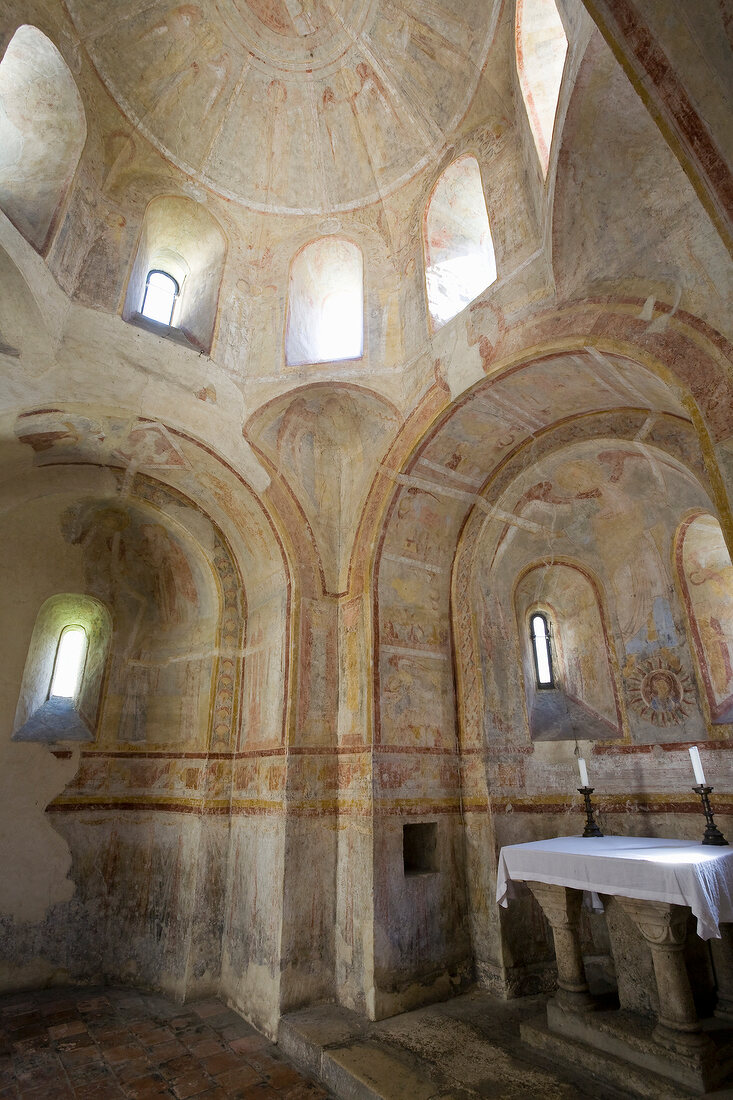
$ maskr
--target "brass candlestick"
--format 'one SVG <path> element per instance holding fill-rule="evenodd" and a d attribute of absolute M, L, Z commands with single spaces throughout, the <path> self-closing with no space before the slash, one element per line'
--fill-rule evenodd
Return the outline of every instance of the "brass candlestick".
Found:
<path fill-rule="evenodd" d="M 585 803 L 586 818 L 586 822 L 584 830 L 582 834 L 583 837 L 602 837 L 604 834 L 594 820 L 592 802 L 590 797 L 594 790 L 592 787 L 585 786 L 577 789 L 583 795 Z"/>
<path fill-rule="evenodd" d="M 709 796 L 714 787 L 703 784 L 698 784 L 692 788 L 694 792 L 700 795 L 706 823 L 702 844 L 706 845 L 727 846 L 728 842 L 715 824 Z"/>

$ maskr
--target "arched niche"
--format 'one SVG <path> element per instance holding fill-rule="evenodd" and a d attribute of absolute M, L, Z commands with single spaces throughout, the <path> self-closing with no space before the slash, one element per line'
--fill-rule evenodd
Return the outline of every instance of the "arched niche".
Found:
<path fill-rule="evenodd" d="M 675 553 L 676 565 L 697 667 L 713 725 L 733 723 L 733 564 L 718 520 L 709 514 L 702 514 L 683 522 L 677 535 Z"/>
<path fill-rule="evenodd" d="M 285 347 L 285 356 L 288 366 L 360 358 L 363 353 L 363 259 L 361 249 L 351 241 L 335 237 L 324 237 L 306 244 L 295 256 L 290 267 Z"/>
<path fill-rule="evenodd" d="M 614 680 L 609 635 L 597 584 L 578 564 L 569 563 L 533 564 L 518 579 L 514 595 L 517 631 L 521 653 L 530 736 L 533 741 L 574 739 L 597 740 L 619 738 L 622 734 L 621 712 L 617 685 Z M 537 672 L 531 636 L 531 620 L 538 612 L 549 625 L 552 672 L 551 684 L 542 684 Z"/>
<path fill-rule="evenodd" d="M 112 621 L 108 609 L 99 600 L 87 595 L 68 593 L 55 595 L 45 600 L 38 613 L 28 651 L 14 724 L 13 741 L 91 741 L 95 737 L 103 677 L 112 633 Z M 53 684 L 61 641 L 66 631 L 75 627 L 82 628 L 86 639 L 86 649 L 78 687 L 70 698 L 60 699 L 55 696 Z"/>
<path fill-rule="evenodd" d="M 426 208 L 424 226 L 424 245 L 426 289 L 431 326 L 434 332 L 460 312 L 471 301 L 496 280 L 497 274 L 494 250 L 479 165 L 474 156 L 466 154 L 453 162 L 442 174 L 436 183 Z"/>
<path fill-rule="evenodd" d="M 70 71 L 59 51 L 41 31 L 31 25 L 23 25 L 16 31 L 0 63 L 0 207 L 17 228 L 39 252 L 46 251 L 76 170 L 86 139 L 86 117 L 80 96 Z"/>
<path fill-rule="evenodd" d="M 543 174 L 547 175 L 556 112 L 568 43 L 564 28 L 554 0 L 516 0 L 515 36 L 517 69 L 521 91 Z"/>
<path fill-rule="evenodd" d="M 146 210 L 137 251 L 129 281 L 123 312 L 124 320 L 140 322 L 163 335 L 181 338 L 201 351 L 208 352 L 211 348 L 215 329 L 219 296 L 227 250 L 227 243 L 219 224 L 204 207 L 188 198 L 176 196 L 163 196 L 152 200 Z M 141 318 L 149 274 L 154 271 L 163 272 L 175 280 L 179 289 L 169 326 Z"/>

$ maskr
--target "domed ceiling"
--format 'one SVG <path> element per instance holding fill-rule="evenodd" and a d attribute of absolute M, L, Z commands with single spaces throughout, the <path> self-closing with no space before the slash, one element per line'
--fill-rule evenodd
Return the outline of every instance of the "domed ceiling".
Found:
<path fill-rule="evenodd" d="M 71 17 L 103 81 L 123 112 L 168 158 L 206 187 L 254 209 L 285 213 L 320 213 L 344 211 L 375 201 L 408 180 L 430 160 L 438 157 L 470 104 L 486 58 L 500 4 L 491 0 L 240 0 L 205 0 L 183 4 L 160 0 L 111 7 L 103 0 L 66 0 Z"/>

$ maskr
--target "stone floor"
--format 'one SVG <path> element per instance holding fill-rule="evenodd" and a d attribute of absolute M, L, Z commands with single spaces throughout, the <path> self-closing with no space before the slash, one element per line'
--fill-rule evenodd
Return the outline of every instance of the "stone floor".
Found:
<path fill-rule="evenodd" d="M 587 1059 L 582 1069 L 527 1045 L 520 1034 L 520 1024 L 546 1019 L 546 997 L 531 997 L 505 1002 L 477 989 L 467 994 L 373 1024 L 335 1005 L 310 1008 L 284 1016 L 280 1024 L 279 1047 L 343 1100 L 571 1100 L 623 1100 L 640 1097 L 657 1100 L 687 1099 L 693 1095 L 663 1078 L 620 1064 L 609 1080 L 609 1060 Z M 733 1088 L 723 1088 L 707 1094 L 708 1100 L 733 1100 Z"/>
<path fill-rule="evenodd" d="M 503 1002 L 480 990 L 373 1024 L 338 1006 L 313 1007 L 283 1017 L 277 1047 L 216 999 L 181 1006 L 159 996 L 122 989 L 70 988 L 0 997 L 0 1100 L 97 1100 L 150 1097 L 265 1100 L 462 1100 L 618 1100 L 641 1096 L 668 1099 L 689 1095 L 658 1080 L 642 1090 L 612 1087 L 607 1080 L 545 1057 L 522 1042 L 519 1024 L 544 1013 L 545 997 Z M 733 1100 L 733 1088 L 707 1094 L 710 1100 Z"/>
<path fill-rule="evenodd" d="M 0 997 L 0 1099 L 22 1100 L 105 1100 L 113 1098 L 144 1100 L 154 1097 L 210 1099 L 246 1098 L 250 1100 L 321 1100 L 331 1095 L 298 1070 L 279 1049 L 218 1000 L 201 1001 L 181 1007 L 162 997 L 120 989 L 57 989 Z"/>

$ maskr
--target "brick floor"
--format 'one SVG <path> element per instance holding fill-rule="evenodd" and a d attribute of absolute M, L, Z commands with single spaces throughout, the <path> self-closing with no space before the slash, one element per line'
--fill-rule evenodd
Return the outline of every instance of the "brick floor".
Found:
<path fill-rule="evenodd" d="M 175 1100 L 326 1100 L 331 1095 L 296 1069 L 276 1047 L 221 1002 L 211 999 L 180 1007 L 162 997 L 123 989 L 71 988 L 16 994 L 0 998 L 0 1100 L 104 1100 L 123 1097 L 132 1100 L 166 1097 Z"/>

